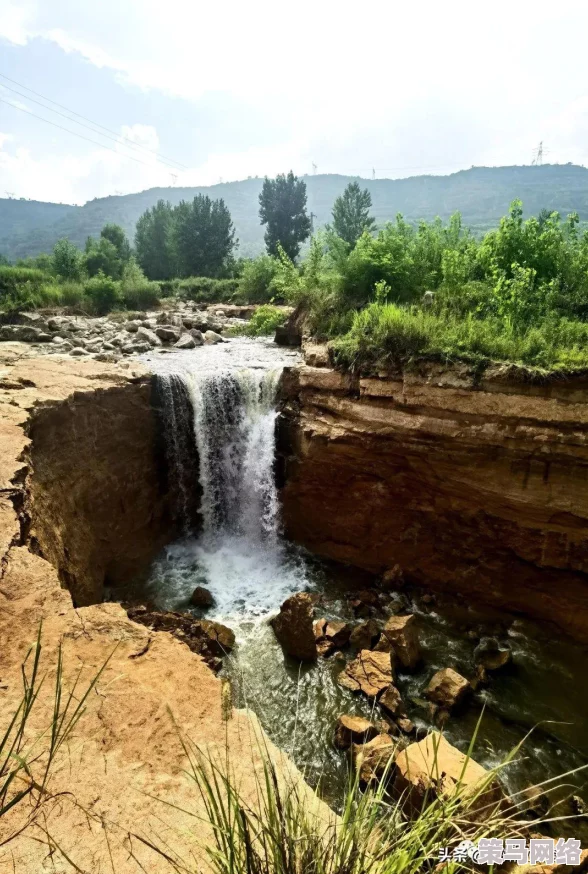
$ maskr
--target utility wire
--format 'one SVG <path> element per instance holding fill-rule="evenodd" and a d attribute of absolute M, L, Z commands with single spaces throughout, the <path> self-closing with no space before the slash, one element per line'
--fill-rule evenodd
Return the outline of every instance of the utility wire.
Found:
<path fill-rule="evenodd" d="M 33 94 L 45 101 L 63 109 L 71 115 L 66 115 L 41 103 L 33 98 L 21 93 L 15 89 L 1 83 L 3 87 L 39 105 L 49 111 L 53 112 L 74 123 L 87 128 L 97 134 L 118 141 L 123 140 L 127 142 L 131 148 L 144 151 L 157 157 L 160 162 L 167 163 L 175 169 L 179 168 L 189 170 L 188 166 L 133 141 L 100 124 L 37 92 L 1 73 L 0 78 L 11 82 L 20 88 Z M 103 134 L 69 116 L 73 115 L 108 133 Z"/>
<path fill-rule="evenodd" d="M 48 119 L 42 117 L 24 107 L 14 104 L 0 97 L 0 102 L 4 103 L 18 110 L 26 113 L 57 128 L 100 147 L 109 150 L 123 158 L 134 161 L 145 166 L 151 167 L 152 165 L 133 156 L 122 153 L 107 145 L 91 139 L 83 135 L 68 129 Z"/>

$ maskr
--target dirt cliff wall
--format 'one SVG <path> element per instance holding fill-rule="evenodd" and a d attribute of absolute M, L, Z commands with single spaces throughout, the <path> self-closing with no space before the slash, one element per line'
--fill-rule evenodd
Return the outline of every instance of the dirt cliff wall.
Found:
<path fill-rule="evenodd" d="M 491 367 L 481 376 L 468 368 L 423 364 L 406 372 L 365 378 L 347 376 L 324 367 L 302 367 L 283 382 L 287 398 L 281 432 L 288 434 L 285 486 L 282 491 L 285 524 L 289 536 L 316 553 L 377 573 L 397 563 L 417 582 L 455 592 L 536 617 L 551 619 L 576 636 L 588 639 L 588 378 L 528 382 L 515 368 Z"/>
<path fill-rule="evenodd" d="M 148 375 L 121 384 L 73 394 L 60 403 L 45 404 L 34 411 L 28 425 L 30 448 L 26 458 L 28 468 L 27 487 L 29 500 L 27 509 L 32 521 L 30 536 L 41 552 L 58 570 L 61 581 L 70 591 L 77 607 L 99 602 L 102 598 L 104 584 L 115 584 L 129 579 L 145 570 L 158 550 L 178 533 L 166 492 L 165 463 L 151 403 L 151 381 Z"/>

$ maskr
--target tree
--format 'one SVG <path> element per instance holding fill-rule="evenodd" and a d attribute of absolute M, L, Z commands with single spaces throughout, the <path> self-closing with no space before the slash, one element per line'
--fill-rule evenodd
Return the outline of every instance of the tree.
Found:
<path fill-rule="evenodd" d="M 333 220 L 333 230 L 352 248 L 364 232 L 370 232 L 375 224 L 375 219 L 368 214 L 372 204 L 370 192 L 366 189 L 361 190 L 357 181 L 348 184 L 343 194 L 336 199 L 332 210 Z"/>
<path fill-rule="evenodd" d="M 162 280 L 172 278 L 174 274 L 173 229 L 173 209 L 170 203 L 159 200 L 155 206 L 143 213 L 137 222 L 135 240 L 136 257 L 146 276 L 152 280 Z"/>
<path fill-rule="evenodd" d="M 66 237 L 57 241 L 53 249 L 52 262 L 53 271 L 57 277 L 65 280 L 74 281 L 80 281 L 83 275 L 83 256 L 80 250 L 70 241 Z"/>
<path fill-rule="evenodd" d="M 259 198 L 260 207 L 259 212 L 261 223 L 267 225 L 264 237 L 268 254 L 277 256 L 279 244 L 292 261 L 298 256 L 301 243 L 310 236 L 311 223 L 306 211 L 307 198 L 305 182 L 299 179 L 290 171 L 288 175 L 280 174 L 274 179 L 265 178 Z"/>
<path fill-rule="evenodd" d="M 219 277 L 228 269 L 236 243 L 235 234 L 230 212 L 222 199 L 212 201 L 208 196 L 197 195 L 192 202 L 182 201 L 173 211 L 173 247 L 179 275 L 184 277 L 193 276 Z"/>
<path fill-rule="evenodd" d="M 131 258 L 131 248 L 123 228 L 118 225 L 112 223 L 108 223 L 102 228 L 100 237 L 109 241 L 116 247 L 118 257 L 123 265 Z"/>
<path fill-rule="evenodd" d="M 119 226 L 114 224 L 105 224 L 97 241 L 88 236 L 85 249 L 85 265 L 89 276 L 96 276 L 100 271 L 112 279 L 119 280 L 122 276 L 125 264 L 131 259 L 131 249 L 123 229 Z"/>

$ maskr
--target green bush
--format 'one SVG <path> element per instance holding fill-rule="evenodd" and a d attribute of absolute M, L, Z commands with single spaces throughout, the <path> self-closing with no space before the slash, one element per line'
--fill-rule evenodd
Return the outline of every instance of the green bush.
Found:
<path fill-rule="evenodd" d="M 120 284 L 104 274 L 100 271 L 97 275 L 88 280 L 84 285 L 84 292 L 91 305 L 97 314 L 104 315 L 121 304 L 121 297 Z"/>
<path fill-rule="evenodd" d="M 261 305 L 255 312 L 243 332 L 249 336 L 264 336 L 273 334 L 279 326 L 283 324 L 287 317 L 283 310 L 271 305 Z"/>
<path fill-rule="evenodd" d="M 157 307 L 161 293 L 159 283 L 148 280 L 134 258 L 131 258 L 124 267 L 121 283 L 122 304 L 128 309 L 142 310 Z"/>
<path fill-rule="evenodd" d="M 267 303 L 271 301 L 276 293 L 274 282 L 278 267 L 276 259 L 268 255 L 263 255 L 255 259 L 248 260 L 243 263 L 237 296 L 239 300 L 245 303 Z"/>

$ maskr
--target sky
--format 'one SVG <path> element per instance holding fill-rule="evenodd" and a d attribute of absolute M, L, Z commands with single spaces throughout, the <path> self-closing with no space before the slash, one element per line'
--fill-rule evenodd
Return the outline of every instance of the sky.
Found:
<path fill-rule="evenodd" d="M 530 164 L 539 142 L 544 141 L 544 162 L 588 164 L 588 63 L 584 45 L 588 31 L 588 5 L 582 0 L 559 4 L 522 0 L 496 0 L 491 4 L 457 0 L 411 3 L 377 0 L 363 6 L 349 0 L 299 0 L 295 3 L 177 0 L 0 0 L 0 195 L 71 203 L 158 186 L 199 185 L 293 171 L 396 178 L 424 173 L 445 174 L 476 165 Z"/>

